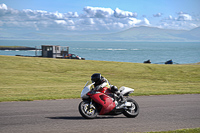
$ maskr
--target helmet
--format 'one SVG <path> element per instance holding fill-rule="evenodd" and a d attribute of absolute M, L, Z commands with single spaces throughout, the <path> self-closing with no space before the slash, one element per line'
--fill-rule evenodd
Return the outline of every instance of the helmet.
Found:
<path fill-rule="evenodd" d="M 91 81 L 96 83 L 94 84 L 96 85 L 100 85 L 101 83 L 101 79 L 102 77 L 100 73 L 94 73 L 91 77 Z"/>

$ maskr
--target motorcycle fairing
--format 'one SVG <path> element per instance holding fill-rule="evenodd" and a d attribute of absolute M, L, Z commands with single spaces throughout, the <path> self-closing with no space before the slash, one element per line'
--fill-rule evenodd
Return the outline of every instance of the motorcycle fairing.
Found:
<path fill-rule="evenodd" d="M 108 95 L 112 93 L 113 92 L 109 91 L 111 90 L 106 87 L 99 89 L 98 91 L 102 93 L 104 93 Z"/>
<path fill-rule="evenodd" d="M 122 95 L 127 96 L 131 93 L 135 92 L 134 91 L 134 89 L 127 87 L 123 86 L 121 87 L 120 87 L 119 91 L 120 91 Z"/>
<path fill-rule="evenodd" d="M 94 94 L 89 94 L 89 95 L 91 98 L 92 99 L 97 103 L 101 105 L 102 105 L 101 111 L 100 111 L 99 115 L 103 115 L 107 113 L 108 113 L 114 109 L 116 105 L 115 106 L 115 102 L 113 102 L 113 99 L 111 97 L 104 94 L 100 92 L 98 92 Z"/>

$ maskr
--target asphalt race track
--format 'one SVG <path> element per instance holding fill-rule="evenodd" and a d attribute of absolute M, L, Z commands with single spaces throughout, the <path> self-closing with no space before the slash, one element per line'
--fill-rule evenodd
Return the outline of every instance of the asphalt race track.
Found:
<path fill-rule="evenodd" d="M 176 130 L 174 129 L 193 128 L 200 127 L 200 94 L 188 94 L 186 95 L 175 95 L 153 96 L 141 96 L 133 97 L 138 103 L 140 107 L 140 114 L 135 118 L 127 118 L 123 115 L 115 116 L 100 116 L 96 119 L 91 120 L 87 120 L 82 118 L 78 111 L 78 105 L 81 99 L 55 100 L 36 101 L 26 102 L 0 102 L 0 133 L 81 133 L 79 132 L 88 133 L 97 133 L 101 132 L 108 133 L 115 133 L 138 132 L 157 131 Z"/>

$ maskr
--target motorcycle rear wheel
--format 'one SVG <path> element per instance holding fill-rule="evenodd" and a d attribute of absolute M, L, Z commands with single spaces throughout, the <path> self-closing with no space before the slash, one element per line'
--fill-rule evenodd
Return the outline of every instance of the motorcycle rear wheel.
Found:
<path fill-rule="evenodd" d="M 131 102 L 132 107 L 131 105 L 131 107 L 127 107 L 127 109 L 124 109 L 123 113 L 126 117 L 131 118 L 135 118 L 139 113 L 139 106 L 136 101 L 130 98 L 127 98 L 127 102 Z"/>
<path fill-rule="evenodd" d="M 94 105 L 92 103 L 91 105 L 89 101 L 82 101 L 79 105 L 79 111 L 82 116 L 83 117 L 87 119 L 93 119 L 97 117 L 97 111 Z"/>

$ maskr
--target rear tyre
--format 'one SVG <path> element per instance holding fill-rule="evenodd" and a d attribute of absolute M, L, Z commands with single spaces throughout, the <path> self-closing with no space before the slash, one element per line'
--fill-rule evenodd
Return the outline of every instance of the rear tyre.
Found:
<path fill-rule="evenodd" d="M 82 101 L 79 105 L 79 111 L 82 116 L 83 117 L 87 119 L 93 119 L 97 117 L 97 111 L 94 105 L 92 103 L 91 105 L 89 101 Z"/>
<path fill-rule="evenodd" d="M 130 98 L 127 98 L 127 102 L 131 102 L 131 106 L 126 108 L 123 112 L 124 115 L 129 118 L 135 118 L 139 113 L 139 106 L 136 101 Z"/>

